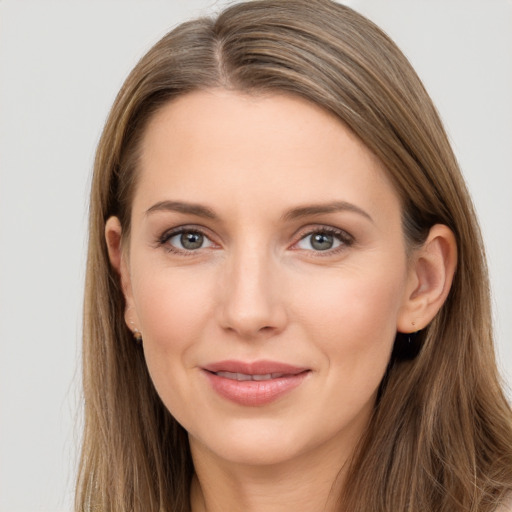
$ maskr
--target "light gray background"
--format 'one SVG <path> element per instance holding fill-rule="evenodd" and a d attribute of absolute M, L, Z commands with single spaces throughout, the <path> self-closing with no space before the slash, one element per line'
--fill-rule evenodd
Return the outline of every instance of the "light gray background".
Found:
<path fill-rule="evenodd" d="M 83 1 L 0 0 L 0 512 L 70 511 L 80 428 L 80 331 L 85 252 L 86 199 L 95 146 L 109 108 L 122 81 L 139 57 L 161 36 L 181 20 L 225 6 L 226 1 L 196 0 L 179 1 L 109 0 Z M 499 358 L 504 375 L 512 382 L 512 266 L 510 259 L 512 248 L 512 5 L 510 0 L 355 0 L 346 2 L 374 20 L 390 34 L 410 58 L 433 97 L 444 120 L 477 206 L 487 246 L 492 280 Z"/>

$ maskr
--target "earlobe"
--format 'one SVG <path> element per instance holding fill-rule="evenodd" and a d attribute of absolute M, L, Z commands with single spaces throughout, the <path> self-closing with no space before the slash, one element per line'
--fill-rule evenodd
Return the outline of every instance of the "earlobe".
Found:
<path fill-rule="evenodd" d="M 445 225 L 437 224 L 432 227 L 424 244 L 414 252 L 408 280 L 408 287 L 397 325 L 397 331 L 405 333 L 421 330 L 429 324 L 443 305 L 449 293 L 455 272 L 457 261 L 457 246 L 453 232 Z"/>

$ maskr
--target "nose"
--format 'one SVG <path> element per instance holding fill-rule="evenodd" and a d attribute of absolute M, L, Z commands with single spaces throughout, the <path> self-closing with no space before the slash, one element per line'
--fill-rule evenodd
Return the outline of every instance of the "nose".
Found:
<path fill-rule="evenodd" d="M 266 338 L 279 333 L 285 328 L 287 321 L 283 283 L 283 276 L 279 269 L 278 262 L 265 250 L 256 251 L 248 248 L 235 252 L 225 260 L 225 266 L 220 285 L 221 296 L 218 309 L 219 321 L 222 328 L 235 333 L 242 338 L 247 339 Z"/>

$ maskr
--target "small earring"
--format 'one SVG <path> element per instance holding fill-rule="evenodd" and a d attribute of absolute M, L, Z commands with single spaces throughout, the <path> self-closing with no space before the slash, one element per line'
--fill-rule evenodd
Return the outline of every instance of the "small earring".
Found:
<path fill-rule="evenodd" d="M 397 360 L 411 360 L 415 358 L 419 353 L 421 349 L 421 343 L 418 337 L 418 331 L 410 333 L 405 333 L 397 332 L 393 349 L 392 353 L 392 357 Z"/>
<path fill-rule="evenodd" d="M 136 327 L 134 322 L 130 320 L 129 322 L 132 327 L 132 334 L 135 340 L 138 344 L 142 343 L 142 335 L 140 331 Z"/>
<path fill-rule="evenodd" d="M 134 328 L 133 335 L 134 338 L 137 343 L 140 344 L 142 343 L 142 335 L 140 331 L 136 328 Z"/>

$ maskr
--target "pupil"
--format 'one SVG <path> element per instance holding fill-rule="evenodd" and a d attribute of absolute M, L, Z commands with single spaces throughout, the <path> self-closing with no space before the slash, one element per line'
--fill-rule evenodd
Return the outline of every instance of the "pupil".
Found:
<path fill-rule="evenodd" d="M 185 249 L 191 250 L 200 248 L 203 243 L 203 236 L 199 233 L 185 233 L 181 235 L 180 241 L 182 245 Z"/>
<path fill-rule="evenodd" d="M 313 248 L 320 251 L 325 250 L 332 248 L 333 244 L 333 237 L 334 236 L 322 233 L 318 233 L 313 235 L 312 239 L 311 244 Z"/>

